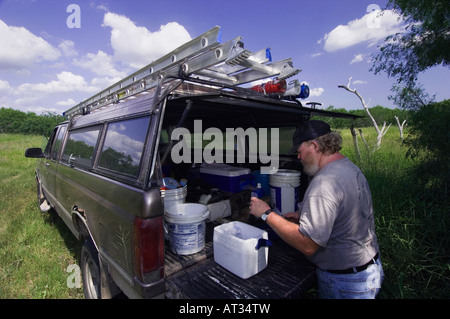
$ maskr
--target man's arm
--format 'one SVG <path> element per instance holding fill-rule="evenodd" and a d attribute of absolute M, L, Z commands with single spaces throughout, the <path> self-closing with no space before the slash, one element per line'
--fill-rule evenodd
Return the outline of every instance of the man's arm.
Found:
<path fill-rule="evenodd" d="M 314 254 L 320 246 L 308 237 L 301 233 L 299 229 L 299 225 L 291 222 L 287 220 L 281 216 L 275 213 L 270 213 L 266 220 L 267 224 L 287 243 L 298 250 L 304 254 L 308 256 Z M 265 202 L 256 198 L 251 198 L 250 213 L 256 217 L 261 218 L 261 215 L 269 209 L 270 209 L 269 205 Z"/>

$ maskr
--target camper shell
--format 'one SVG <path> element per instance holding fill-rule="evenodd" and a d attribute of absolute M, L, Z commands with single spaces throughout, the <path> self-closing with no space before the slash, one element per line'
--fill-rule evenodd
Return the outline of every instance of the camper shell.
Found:
<path fill-rule="evenodd" d="M 290 61 L 279 64 L 262 61 L 257 64 L 255 55 L 245 52 L 240 38 L 231 43 L 220 44 L 217 38 L 220 29 L 215 28 L 145 68 L 66 112 L 68 120 L 55 127 L 45 150 L 33 149 L 26 150 L 26 156 L 38 158 L 36 173 L 39 204 L 42 211 L 55 210 L 75 236 L 83 242 L 80 264 L 86 298 L 109 298 L 122 294 L 130 298 L 297 298 L 315 284 L 315 269 L 300 252 L 288 246 L 263 222 L 249 215 L 248 208 L 251 192 L 245 187 L 232 193 L 202 179 L 201 169 L 206 166 L 204 149 L 212 140 L 202 135 L 206 132 L 225 132 L 229 129 L 244 131 L 243 148 L 236 147 L 239 141 L 235 139 L 232 146 L 221 140 L 208 154 L 230 166 L 244 168 L 253 173 L 271 165 L 270 158 L 275 149 L 268 150 L 261 156 L 255 156 L 248 129 L 255 130 L 258 141 L 271 139 L 271 133 L 262 136 L 259 129 L 276 129 L 279 135 L 276 168 L 302 171 L 302 165 L 295 155 L 290 154 L 291 137 L 297 125 L 315 115 L 349 118 L 353 116 L 306 107 L 296 98 L 287 98 L 280 94 L 269 94 L 242 86 L 250 81 L 282 75 L 287 66 L 294 71 L 283 74 L 290 76 L 297 73 Z M 204 248 L 195 254 L 179 255 L 171 249 L 164 216 L 167 206 L 162 195 L 166 179 L 185 182 L 187 190 L 184 202 L 210 204 L 227 201 L 229 208 L 228 214 L 207 218 L 206 223 Z M 273 243 L 270 247 L 267 268 L 248 279 L 242 279 L 217 264 L 213 255 L 213 236 L 215 227 L 229 221 L 241 221 L 267 231 Z M 235 72 L 218 72 L 235 49 L 243 60 L 229 64 L 240 68 Z M 300 201 L 308 183 L 308 178 L 301 174 Z M 203 56 L 211 53 L 218 60 L 213 65 Z M 183 139 L 186 147 L 181 154 L 179 146 Z M 270 195 L 265 192 L 264 198 L 270 202 Z M 184 132 L 175 139 L 173 133 Z M 192 49 L 198 44 L 202 49 Z"/>

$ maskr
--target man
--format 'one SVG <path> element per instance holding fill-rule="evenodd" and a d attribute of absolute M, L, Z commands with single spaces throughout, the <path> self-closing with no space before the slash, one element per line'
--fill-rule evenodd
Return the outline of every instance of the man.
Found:
<path fill-rule="evenodd" d="M 283 240 L 303 253 L 317 268 L 319 298 L 376 298 L 384 276 L 380 258 L 374 224 L 374 215 L 370 190 L 366 179 L 358 167 L 340 153 L 342 142 L 340 134 L 330 131 L 330 126 L 323 121 L 304 121 L 293 134 L 293 150 L 297 151 L 305 173 L 313 177 L 306 191 L 303 202 L 299 204 L 299 212 L 289 213 L 281 216 L 271 210 L 267 203 L 256 198 L 251 198 L 250 213 L 257 217 L 261 217 Z M 290 221 L 293 217 L 297 220 L 298 224 Z"/>

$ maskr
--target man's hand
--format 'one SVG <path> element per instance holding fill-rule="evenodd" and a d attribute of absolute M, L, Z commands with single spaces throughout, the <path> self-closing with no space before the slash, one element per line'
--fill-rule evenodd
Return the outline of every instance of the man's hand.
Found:
<path fill-rule="evenodd" d="M 269 209 L 270 209 L 270 207 L 266 202 L 255 197 L 252 197 L 250 203 L 249 210 L 250 208 L 250 214 L 251 214 L 258 218 L 261 218 L 261 215 Z"/>

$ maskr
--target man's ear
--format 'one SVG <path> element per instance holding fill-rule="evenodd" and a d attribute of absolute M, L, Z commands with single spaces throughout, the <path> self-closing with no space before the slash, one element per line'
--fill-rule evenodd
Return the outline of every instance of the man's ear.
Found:
<path fill-rule="evenodd" d="M 318 141 L 312 140 L 310 142 L 313 146 L 314 150 L 319 151 L 319 146 L 317 142 Z"/>

